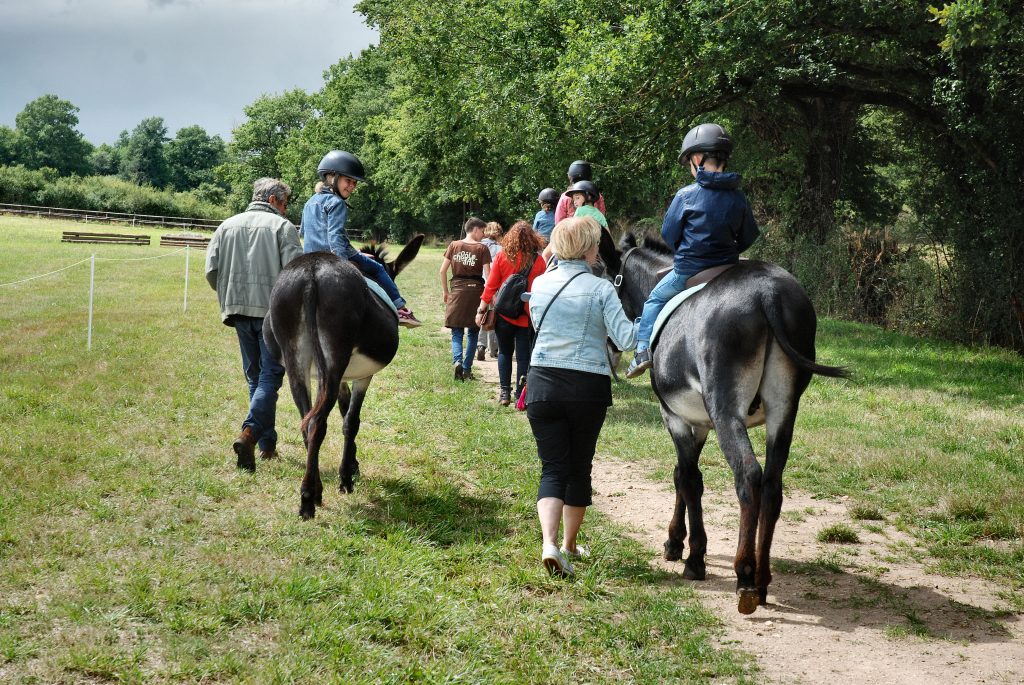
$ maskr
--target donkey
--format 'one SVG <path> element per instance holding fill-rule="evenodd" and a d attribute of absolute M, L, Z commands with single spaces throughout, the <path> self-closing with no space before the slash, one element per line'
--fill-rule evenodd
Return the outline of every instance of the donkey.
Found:
<path fill-rule="evenodd" d="M 322 484 L 319 469 L 319 450 L 326 435 L 327 419 L 336 402 L 343 419 L 344 449 L 339 471 L 341 493 L 352 493 L 358 469 L 355 440 L 360 426 L 360 410 L 373 375 L 388 365 L 396 354 L 399 344 L 398 319 L 393 309 L 373 293 L 361 273 L 348 261 L 326 252 L 314 252 L 295 259 L 282 270 L 272 292 L 270 310 L 264 321 L 264 337 L 270 351 L 285 367 L 294 401 L 302 418 L 300 428 L 307 451 L 307 464 L 300 491 L 300 515 L 307 520 L 314 517 L 316 506 L 322 505 Z M 393 279 L 416 257 L 425 237 L 420 233 L 409 242 L 393 262 L 384 262 L 386 252 L 380 248 L 364 250 L 383 263 Z M 315 404 L 310 401 L 310 369 L 316 365 L 318 383 Z"/>
<path fill-rule="evenodd" d="M 702 511 L 703 478 L 697 461 L 710 430 L 716 429 L 719 444 L 733 472 L 740 509 L 739 541 L 734 561 L 739 613 L 749 614 L 765 603 L 771 578 L 770 549 L 782 502 L 782 475 L 789 453 L 800 398 L 814 374 L 848 378 L 847 369 L 815 363 L 816 313 L 805 291 L 793 276 L 777 265 L 745 260 L 720 272 L 669 316 L 653 346 L 652 387 L 659 400 L 663 421 L 678 452 L 674 478 L 676 492 L 675 507 L 664 548 L 664 559 L 677 562 L 683 555 L 687 513 L 690 527 L 690 553 L 684 564 L 685 579 L 704 580 L 707 540 Z M 630 233 L 619 244 L 629 251 L 608 253 L 604 260 L 615 277 L 625 314 L 639 317 L 646 298 L 658 281 L 658 272 L 672 266 L 672 252 L 664 243 L 648 238 L 640 248 Z M 766 452 L 763 470 L 755 455 L 746 429 L 763 424 L 767 426 Z"/>

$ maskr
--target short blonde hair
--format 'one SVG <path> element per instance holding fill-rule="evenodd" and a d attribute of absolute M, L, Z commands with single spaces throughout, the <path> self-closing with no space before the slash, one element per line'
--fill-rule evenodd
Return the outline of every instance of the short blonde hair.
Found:
<path fill-rule="evenodd" d="M 581 217 L 573 216 L 562 220 L 555 227 L 551 235 L 551 247 L 560 260 L 568 260 L 581 259 L 592 248 L 600 243 L 601 233 L 601 226 L 592 217 Z"/>
<path fill-rule="evenodd" d="M 486 224 L 484 231 L 486 237 L 496 240 L 502 237 L 504 231 L 502 225 L 494 220 Z"/>

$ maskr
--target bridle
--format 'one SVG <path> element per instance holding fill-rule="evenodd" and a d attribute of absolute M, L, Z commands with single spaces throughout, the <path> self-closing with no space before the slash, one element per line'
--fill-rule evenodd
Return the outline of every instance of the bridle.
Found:
<path fill-rule="evenodd" d="M 625 272 L 627 261 L 640 246 L 634 246 L 627 251 L 623 256 L 620 261 L 619 273 L 615 277 L 613 281 L 613 285 L 616 289 L 616 293 L 621 286 L 623 278 L 623 273 Z"/>

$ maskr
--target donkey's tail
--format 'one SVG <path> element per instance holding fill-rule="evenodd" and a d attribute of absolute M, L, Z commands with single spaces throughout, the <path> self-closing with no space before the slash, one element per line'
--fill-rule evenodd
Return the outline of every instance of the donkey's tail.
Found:
<path fill-rule="evenodd" d="M 838 378 L 850 378 L 851 372 L 846 367 L 823 365 L 809 359 L 795 349 L 789 339 L 776 301 L 765 299 L 762 308 L 776 341 L 791 360 L 802 368 L 815 374 Z"/>
<path fill-rule="evenodd" d="M 303 418 L 300 425 L 301 433 L 305 435 L 309 423 L 323 408 L 327 400 L 327 390 L 326 385 L 328 376 L 326 359 L 320 342 L 317 315 L 318 295 L 317 280 L 314 276 L 308 280 L 308 284 L 304 290 L 302 304 L 304 317 L 316 367 L 318 380 L 316 397 L 312 407 Z"/>

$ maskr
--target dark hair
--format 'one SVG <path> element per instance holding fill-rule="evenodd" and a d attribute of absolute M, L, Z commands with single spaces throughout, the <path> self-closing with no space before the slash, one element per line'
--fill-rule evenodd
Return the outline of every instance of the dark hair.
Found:
<path fill-rule="evenodd" d="M 468 233 L 477 228 L 482 228 L 486 227 L 486 222 L 477 217 L 471 216 L 466 221 L 463 227 L 464 235 L 468 235 Z"/>
<path fill-rule="evenodd" d="M 516 265 L 520 254 L 528 255 L 540 252 L 543 248 L 540 237 L 533 229 L 529 222 L 521 220 L 514 223 L 501 241 L 501 245 L 511 265 Z"/>

